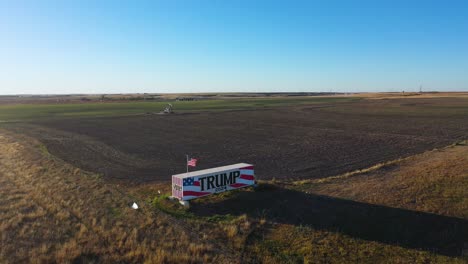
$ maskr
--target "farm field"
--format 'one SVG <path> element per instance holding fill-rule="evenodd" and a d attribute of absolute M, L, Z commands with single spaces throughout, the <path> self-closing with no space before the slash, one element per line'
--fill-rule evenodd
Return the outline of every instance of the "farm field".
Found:
<path fill-rule="evenodd" d="M 0 106 L 0 218 L 0 263 L 38 262 L 87 263 L 436 263 L 466 263 L 468 255 L 468 145 L 468 97 L 428 97 L 365 98 L 357 96 L 339 97 L 320 97 L 231 99 L 183 102 L 174 102 L 175 114 L 157 115 L 166 102 L 138 102 L 59 104 L 9 104 Z M 199 158 L 199 169 L 241 162 L 253 163 L 260 183 L 257 189 L 249 188 L 204 198 L 192 202 L 188 210 L 166 199 L 171 190 L 170 175 L 185 171 L 185 154 Z M 135 211 L 129 207 L 135 200 L 141 208 Z"/>
<path fill-rule="evenodd" d="M 23 1 L 0 1 L 0 71 L 0 264 L 421 264 L 468 264 L 468 53 L 468 1 L 351 1 Z"/>
<path fill-rule="evenodd" d="M 354 98 L 332 98 L 311 98 L 308 105 L 304 98 L 278 103 L 278 99 L 260 100 L 264 106 L 258 108 L 259 100 L 211 102 L 183 102 L 175 103 L 176 113 L 170 115 L 142 114 L 134 115 L 119 116 L 119 110 L 114 116 L 90 117 L 87 108 L 82 112 L 74 105 L 65 106 L 77 108 L 70 113 L 78 117 L 41 119 L 5 125 L 16 132 L 28 134 L 42 141 L 51 153 L 80 168 L 105 175 L 108 179 L 130 181 L 137 183 L 168 180 L 171 176 L 184 170 L 185 154 L 199 158 L 199 169 L 247 161 L 255 164 L 259 179 L 271 179 L 294 180 L 326 177 L 364 168 L 383 162 L 408 156 L 451 144 L 466 137 L 468 128 L 468 98 L 434 98 L 416 99 L 362 100 Z M 102 104 L 103 110 L 111 107 L 106 104 Z M 61 112 L 64 117 L 69 112 Z"/>

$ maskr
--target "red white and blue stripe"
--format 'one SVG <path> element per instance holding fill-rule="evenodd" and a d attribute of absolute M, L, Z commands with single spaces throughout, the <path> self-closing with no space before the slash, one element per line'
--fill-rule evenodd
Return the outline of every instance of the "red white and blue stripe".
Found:
<path fill-rule="evenodd" d="M 199 178 L 207 175 L 199 175 L 201 176 L 185 177 L 181 177 L 181 178 L 173 176 L 173 196 L 174 196 L 182 200 L 188 200 L 212 194 L 220 191 L 212 188 L 207 190 L 201 191 L 201 184 Z M 226 173 L 228 176 L 230 172 L 238 171 L 240 172 L 239 177 L 235 178 L 236 183 L 229 184 L 225 186 L 225 190 L 231 190 L 244 187 L 250 186 L 255 183 L 254 170 L 254 166 L 248 166 L 229 170 L 216 172 L 215 174 L 219 174 Z M 174 188 L 174 184 L 181 187 L 182 187 L 180 191 L 178 186 L 175 190 Z"/>

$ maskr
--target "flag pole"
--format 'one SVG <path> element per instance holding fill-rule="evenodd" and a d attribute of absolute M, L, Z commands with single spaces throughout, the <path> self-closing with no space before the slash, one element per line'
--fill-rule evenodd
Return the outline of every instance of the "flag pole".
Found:
<path fill-rule="evenodd" d="M 189 169 L 188 168 L 188 156 L 186 153 L 186 166 L 187 172 L 187 174 Z"/>

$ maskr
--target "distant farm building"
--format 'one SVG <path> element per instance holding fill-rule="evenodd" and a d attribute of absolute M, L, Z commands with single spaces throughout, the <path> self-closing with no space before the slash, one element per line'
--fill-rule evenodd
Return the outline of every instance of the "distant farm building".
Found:
<path fill-rule="evenodd" d="M 192 97 L 178 97 L 177 96 L 176 101 L 193 101 L 196 99 Z"/>

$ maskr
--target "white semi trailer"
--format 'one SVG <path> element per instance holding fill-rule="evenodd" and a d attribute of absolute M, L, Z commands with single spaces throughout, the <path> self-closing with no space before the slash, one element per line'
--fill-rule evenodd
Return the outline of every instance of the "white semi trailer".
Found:
<path fill-rule="evenodd" d="M 208 169 L 185 173 L 174 175 L 172 177 L 172 196 L 182 201 L 186 201 L 216 193 L 227 191 L 250 186 L 255 184 L 254 169 L 253 165 L 245 163 L 239 163 L 232 165 Z"/>

